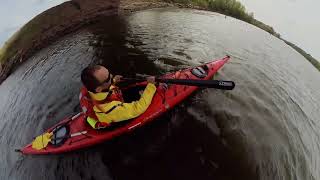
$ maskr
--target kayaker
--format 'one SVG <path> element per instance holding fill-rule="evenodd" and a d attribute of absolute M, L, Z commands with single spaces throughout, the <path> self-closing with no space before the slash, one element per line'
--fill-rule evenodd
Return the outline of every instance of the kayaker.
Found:
<path fill-rule="evenodd" d="M 87 121 L 94 129 L 98 129 L 108 127 L 111 123 L 123 121 L 131 119 L 137 117 L 146 111 L 146 110 L 151 103 L 153 97 L 156 91 L 155 81 L 155 77 L 147 77 L 148 84 L 141 95 L 140 100 L 129 103 L 124 102 L 121 91 L 115 84 L 121 80 L 122 76 L 118 75 L 113 76 L 105 66 L 97 65 L 89 66 L 84 69 L 81 74 L 81 80 L 84 86 L 81 90 L 80 97 L 80 104 L 83 111 L 87 116 Z"/>

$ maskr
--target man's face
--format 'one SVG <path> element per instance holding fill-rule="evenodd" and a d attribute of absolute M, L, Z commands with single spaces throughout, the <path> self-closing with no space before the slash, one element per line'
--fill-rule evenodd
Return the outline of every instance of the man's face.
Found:
<path fill-rule="evenodd" d="M 107 92 L 109 90 L 110 84 L 111 86 L 113 76 L 112 75 L 105 67 L 101 66 L 100 65 L 100 69 L 96 70 L 94 73 L 94 75 L 98 81 L 99 81 L 101 85 L 96 88 L 96 92 Z"/>

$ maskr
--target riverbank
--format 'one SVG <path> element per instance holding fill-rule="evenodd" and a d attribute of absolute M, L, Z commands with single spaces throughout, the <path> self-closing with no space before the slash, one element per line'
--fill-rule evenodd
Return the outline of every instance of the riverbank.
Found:
<path fill-rule="evenodd" d="M 248 14 L 242 4 L 234 0 L 217 0 L 213 1 L 203 0 L 121 0 L 123 1 L 115 0 L 89 0 L 73 0 L 61 4 L 55 7 L 51 8 L 35 17 L 11 37 L 0 50 L 0 83 L 2 83 L 11 72 L 19 65 L 29 58 L 34 53 L 53 42 L 59 37 L 72 32 L 86 25 L 94 22 L 97 18 L 114 14 L 118 14 L 125 15 L 137 11 L 154 8 L 172 7 L 197 9 L 217 12 L 240 19 L 256 26 L 272 34 L 276 37 L 281 38 L 279 34 L 275 32 L 273 28 L 253 18 L 253 14 Z M 289 45 L 299 52 L 306 58 L 316 67 L 320 70 L 320 63 L 292 43 L 283 40 Z"/>

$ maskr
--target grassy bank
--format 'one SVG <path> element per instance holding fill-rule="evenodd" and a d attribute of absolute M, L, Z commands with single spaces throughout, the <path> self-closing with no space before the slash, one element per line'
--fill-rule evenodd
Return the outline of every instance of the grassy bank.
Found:
<path fill-rule="evenodd" d="M 260 21 L 256 20 L 253 13 L 248 13 L 245 8 L 241 3 L 236 0 L 164 0 L 162 1 L 169 2 L 187 4 L 189 4 L 201 7 L 207 10 L 217 12 L 242 20 L 262 29 L 268 32 L 278 38 L 282 40 L 287 44 L 293 48 L 303 56 L 320 71 L 320 62 L 318 61 L 310 55 L 294 44 L 288 41 L 281 38 L 280 34 L 275 31 L 271 26 L 265 24 Z"/>
<path fill-rule="evenodd" d="M 282 39 L 284 42 L 293 48 L 303 56 L 320 71 L 320 62 L 318 61 L 309 54 L 294 44 L 283 39 Z"/>
<path fill-rule="evenodd" d="M 42 13 L 34 18 L 26 24 L 19 30 L 7 41 L 5 43 L 1 49 L 0 50 L 0 62 L 1 64 L 5 63 L 11 59 L 22 58 L 26 50 L 31 47 L 35 44 L 35 41 L 37 41 L 42 38 L 41 36 L 44 32 L 46 29 L 44 29 L 44 25 L 45 23 L 47 29 L 49 29 L 53 23 L 53 25 L 58 24 L 55 22 L 57 22 L 61 21 L 59 16 L 51 16 L 46 13 Z M 16 56 L 21 56 L 19 57 L 14 57 Z"/>
<path fill-rule="evenodd" d="M 36 36 L 41 33 L 39 32 L 36 23 L 35 25 L 32 23 L 28 23 L 22 28 L 18 31 L 7 41 L 5 43 L 1 49 L 0 50 L 0 62 L 1 64 L 4 63 L 11 58 L 14 58 L 16 54 L 20 51 L 20 53 L 22 52 L 25 47 L 30 47 L 32 44 L 33 37 L 37 37 Z"/>
<path fill-rule="evenodd" d="M 11 58 L 15 51 L 17 50 L 13 51 L 11 49 L 13 48 L 10 48 L 10 46 L 13 42 L 15 38 L 13 37 L 16 35 L 12 36 L 8 41 L 7 40 L 1 49 L 0 50 L 0 64 L 1 64 L 5 63 L 9 56 L 10 57 L 11 55 Z M 9 53 L 10 52 L 12 53 Z"/>

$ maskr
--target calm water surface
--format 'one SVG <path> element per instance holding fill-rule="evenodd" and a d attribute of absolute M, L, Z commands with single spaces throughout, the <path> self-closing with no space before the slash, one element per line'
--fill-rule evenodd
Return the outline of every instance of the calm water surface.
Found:
<path fill-rule="evenodd" d="M 248 24 L 226 16 L 203 11 L 176 9 L 158 9 L 139 12 L 126 17 L 107 17 L 77 32 L 59 39 L 51 45 L 36 54 L 14 72 L 0 87 L 0 151 L 1 155 L 0 179 L 130 179 L 273 179 L 294 179 L 315 180 L 320 179 L 320 124 L 319 120 L 320 98 L 320 73 L 298 53 L 284 43 L 265 32 Z M 92 63 L 100 63 L 109 67 L 113 73 L 125 75 L 144 74 L 158 75 L 183 68 L 198 65 L 207 61 L 220 58 L 228 54 L 232 57 L 231 61 L 222 68 L 214 78 L 234 81 L 238 84 L 232 92 L 213 89 L 202 89 L 171 111 L 152 123 L 132 133 L 94 147 L 61 155 L 43 156 L 24 156 L 14 152 L 14 149 L 25 145 L 44 130 L 56 123 L 62 118 L 79 110 L 78 93 L 81 86 L 80 75 L 82 69 Z"/>

